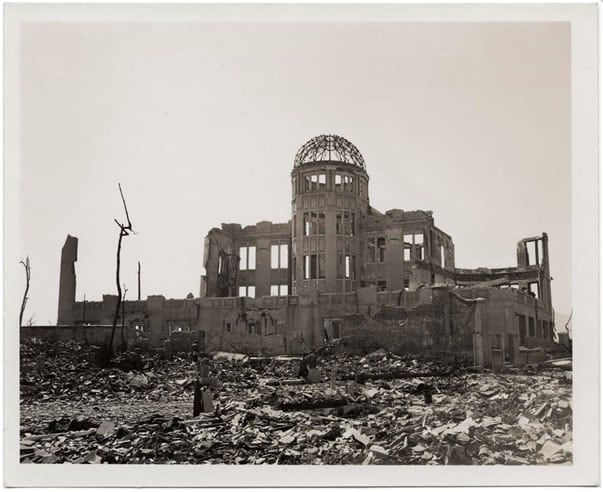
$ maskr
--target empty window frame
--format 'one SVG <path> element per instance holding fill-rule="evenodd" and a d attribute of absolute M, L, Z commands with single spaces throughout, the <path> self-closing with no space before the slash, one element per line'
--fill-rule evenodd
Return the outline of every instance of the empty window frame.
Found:
<path fill-rule="evenodd" d="M 535 336 L 535 320 L 533 317 L 529 317 L 528 320 L 528 326 L 529 330 L 528 330 L 530 338 Z"/>
<path fill-rule="evenodd" d="M 342 211 L 338 211 L 336 214 L 336 234 L 341 235 L 355 236 L 355 216 L 354 212 Z"/>
<path fill-rule="evenodd" d="M 304 222 L 303 226 L 304 232 L 304 236 L 314 235 L 321 234 L 325 234 L 326 221 L 325 220 L 325 212 L 310 211 L 308 212 L 304 212 Z"/>
<path fill-rule="evenodd" d="M 331 323 L 332 335 L 332 339 L 336 340 L 340 339 L 342 337 L 343 327 L 343 323 L 341 319 L 333 319 Z"/>
<path fill-rule="evenodd" d="M 540 298 L 539 285 L 537 282 L 533 282 L 528 284 L 528 290 L 530 294 L 537 298 Z"/>
<path fill-rule="evenodd" d="M 408 279 L 404 279 L 404 290 L 407 291 L 409 290 L 410 284 L 410 280 Z"/>
<path fill-rule="evenodd" d="M 224 321 L 223 323 L 225 333 L 226 332 L 232 332 L 232 323 L 230 322 Z"/>
<path fill-rule="evenodd" d="M 524 315 L 519 315 L 519 320 L 518 318 L 519 324 L 520 345 L 524 345 L 527 332 L 526 325 L 526 316 Z"/>
<path fill-rule="evenodd" d="M 271 285 L 270 290 L 270 295 L 273 296 L 287 296 L 288 294 L 288 286 L 285 284 L 280 284 L 278 285 Z"/>
<path fill-rule="evenodd" d="M 307 175 L 303 176 L 304 189 L 304 193 L 307 193 L 312 191 L 312 188 L 311 175 Z"/>
<path fill-rule="evenodd" d="M 343 330 L 343 322 L 341 318 L 323 318 L 323 329 L 326 341 L 337 340 L 341 338 Z"/>
<path fill-rule="evenodd" d="M 258 321 L 254 320 L 250 320 L 247 322 L 248 334 L 252 334 L 261 335 L 262 333 L 262 329 L 261 325 Z"/>
<path fill-rule="evenodd" d="M 288 269 L 288 244 L 284 243 L 280 243 L 278 244 L 271 244 L 271 269 Z"/>
<path fill-rule="evenodd" d="M 256 266 L 256 246 L 243 245 L 239 249 L 239 255 L 240 259 L 239 270 L 255 270 Z"/>
<path fill-rule="evenodd" d="M 387 291 L 387 282 L 384 280 L 381 280 L 377 281 L 377 291 L 379 292 L 383 292 Z"/>
<path fill-rule="evenodd" d="M 312 254 L 310 255 L 304 255 L 304 265 L 303 278 L 307 280 L 310 279 L 325 279 L 325 259 L 326 259 L 324 254 Z"/>
<path fill-rule="evenodd" d="M 326 174 L 314 174 L 310 175 L 304 175 L 304 192 L 326 191 Z"/>
<path fill-rule="evenodd" d="M 404 249 L 404 261 L 418 260 L 422 260 L 424 256 L 424 238 L 423 233 L 411 233 L 403 235 Z"/>
<path fill-rule="evenodd" d="M 377 238 L 378 261 L 381 263 L 385 262 L 385 238 L 381 237 Z"/>
<path fill-rule="evenodd" d="M 526 242 L 526 251 L 528 256 L 527 260 L 529 265 L 541 265 L 543 259 L 542 240 L 538 239 L 539 240 L 535 240 Z"/>
<path fill-rule="evenodd" d="M 354 192 L 354 177 L 349 175 L 336 173 L 335 176 L 334 187 L 335 191 Z"/>
<path fill-rule="evenodd" d="M 440 264 L 442 268 L 444 268 L 446 267 L 445 254 L 445 249 L 443 245 L 440 245 Z"/>
<path fill-rule="evenodd" d="M 343 187 L 345 192 L 354 192 L 354 179 L 352 176 L 344 175 L 343 178 Z"/>
<path fill-rule="evenodd" d="M 344 213 L 343 211 L 343 227 L 344 235 L 353 235 L 351 232 L 351 227 L 350 216 L 351 216 L 350 212 L 345 211 Z"/>
<path fill-rule="evenodd" d="M 251 285 L 247 286 L 239 286 L 239 297 L 246 297 L 255 298 L 255 286 Z"/>
<path fill-rule="evenodd" d="M 367 240 L 368 254 L 367 263 L 375 263 L 376 261 L 376 239 L 374 238 L 368 238 Z"/>
<path fill-rule="evenodd" d="M 348 279 L 355 279 L 355 256 L 353 255 L 345 255 L 345 278 Z"/>

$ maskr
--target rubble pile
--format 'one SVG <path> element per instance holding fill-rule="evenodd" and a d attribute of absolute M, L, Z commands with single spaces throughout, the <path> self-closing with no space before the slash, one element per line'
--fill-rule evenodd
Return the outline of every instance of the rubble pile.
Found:
<path fill-rule="evenodd" d="M 34 338 L 25 341 L 21 344 L 20 363 L 20 383 L 21 403 L 45 401 L 80 399 L 91 402 L 104 400 L 116 397 L 141 398 L 149 400 L 158 400 L 168 395 L 172 397 L 183 394 L 183 384 L 168 378 L 168 374 L 182 374 L 182 368 L 187 362 L 182 358 L 176 357 L 171 361 L 162 360 L 158 355 L 130 353 L 117 355 L 110 369 L 99 369 L 94 363 L 97 347 L 81 345 L 75 342 L 64 342 L 50 343 Z M 140 370 L 130 370 L 136 365 Z"/>
<path fill-rule="evenodd" d="M 89 348 L 73 345 L 27 343 L 21 346 L 22 363 L 31 364 L 43 352 L 46 366 L 40 373 L 33 369 L 21 377 L 21 461 L 29 463 L 106 463 L 347 464 L 527 464 L 572 463 L 572 433 L 571 372 L 555 369 L 537 369 L 531 373 L 476 373 L 451 365 L 396 356 L 381 350 L 363 357 L 334 354 L 317 358 L 315 370 L 320 378 L 311 384 L 298 376 L 299 358 L 243 358 L 220 356 L 210 362 L 214 411 L 192 418 L 193 387 L 197 372 L 189 357 L 177 357 L 167 362 L 153 355 L 144 356 L 143 370 L 97 369 L 87 360 Z"/>

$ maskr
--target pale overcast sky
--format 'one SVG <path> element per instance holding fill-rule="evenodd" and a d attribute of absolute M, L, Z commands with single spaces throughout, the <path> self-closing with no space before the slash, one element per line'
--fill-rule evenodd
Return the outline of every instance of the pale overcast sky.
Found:
<path fill-rule="evenodd" d="M 117 184 L 121 181 L 137 235 L 124 239 L 122 278 L 131 300 L 136 297 L 136 263 L 142 262 L 142 294 L 181 298 L 190 292 L 198 297 L 205 233 L 223 222 L 253 224 L 263 219 L 282 223 L 290 218 L 290 172 L 297 149 L 315 134 L 336 133 L 354 142 L 366 160 L 371 204 L 378 209 L 433 210 L 436 224 L 454 238 L 457 267 L 515 266 L 517 239 L 549 232 L 554 308 L 563 314 L 571 311 L 570 27 L 565 23 L 287 23 L 26 23 L 21 36 L 20 130 L 21 138 L 21 253 L 32 258 L 32 282 L 25 320 L 33 315 L 37 324 L 56 323 L 61 248 L 68 233 L 79 238 L 77 299 L 100 300 L 103 293 L 115 293 L 114 272 L 118 229 L 112 219 L 124 219 Z"/>

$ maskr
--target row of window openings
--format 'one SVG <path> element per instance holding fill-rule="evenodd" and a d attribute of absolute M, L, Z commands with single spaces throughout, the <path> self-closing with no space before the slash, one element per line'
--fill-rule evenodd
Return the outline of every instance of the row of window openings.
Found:
<path fill-rule="evenodd" d="M 303 256 L 303 270 L 302 274 L 304 280 L 317 279 L 324 279 L 326 276 L 325 268 L 326 260 L 326 254 L 312 254 Z M 337 278 L 355 279 L 355 255 L 337 255 Z"/>
<path fill-rule="evenodd" d="M 271 247 L 271 269 L 288 269 L 288 244 L 273 244 Z M 256 246 L 243 246 L 239 248 L 239 255 L 240 259 L 239 270 L 256 270 Z M 219 269 L 220 273 L 222 270 L 220 262 Z"/>
<path fill-rule="evenodd" d="M 386 292 L 387 290 L 387 281 L 385 280 L 379 280 L 375 282 L 367 281 L 364 282 L 364 286 L 368 287 L 371 286 L 375 286 L 377 291 L 380 292 Z M 403 290 L 408 291 L 410 286 L 410 282 L 409 279 L 404 279 L 403 282 L 404 282 L 404 286 Z M 432 279 L 432 283 L 434 283 L 433 281 Z"/>
<path fill-rule="evenodd" d="M 308 174 L 303 176 L 302 180 L 304 193 L 323 191 L 327 191 L 327 175 L 323 173 L 318 174 Z M 349 175 L 336 173 L 334 176 L 333 186 L 329 188 L 335 191 L 352 192 L 355 192 L 354 183 L 354 177 Z M 293 180 L 293 190 L 294 194 L 298 193 L 297 186 L 297 179 L 296 176 Z M 363 196 L 363 188 L 361 184 L 360 189 L 360 195 Z"/>
<path fill-rule="evenodd" d="M 343 321 L 339 318 L 323 318 L 323 334 L 325 341 L 336 340 L 341 338 L 343 331 Z M 247 323 L 247 334 L 253 334 L 262 335 L 262 322 L 255 320 L 249 320 Z M 233 323 L 225 321 L 224 324 L 224 331 L 230 333 L 233 331 Z M 263 319 L 264 330 L 268 330 L 268 319 Z M 282 324 L 282 322 L 277 322 L 277 324 Z"/>
<path fill-rule="evenodd" d="M 411 261 L 412 257 L 412 249 L 415 248 L 416 254 L 414 259 L 422 260 L 424 256 L 423 234 L 412 234 L 408 235 L 404 235 L 404 250 L 403 257 L 404 261 Z M 385 255 L 386 243 L 385 238 L 381 237 L 376 238 L 368 238 L 368 263 L 381 263 L 385 262 Z M 446 262 L 444 246 L 440 246 L 440 263 L 442 267 L 445 267 Z"/>
<path fill-rule="evenodd" d="M 246 324 L 247 324 L 247 333 L 250 334 L 262 335 L 262 323 L 264 326 L 264 334 L 268 334 L 268 321 L 269 320 L 265 319 L 261 322 L 257 320 L 248 320 Z M 233 328 L 233 323 L 224 321 L 224 331 L 230 333 L 232 332 Z M 277 324 L 282 324 L 282 322 L 277 322 Z"/>
<path fill-rule="evenodd" d="M 535 318 L 531 317 L 527 317 L 527 331 L 526 328 L 526 315 L 519 315 L 519 324 L 520 338 L 522 339 L 526 336 L 533 337 L 552 338 L 552 323 L 543 320 L 539 320 L 538 332 L 536 332 L 536 322 Z"/>
<path fill-rule="evenodd" d="M 284 284 L 277 285 L 270 285 L 270 296 L 288 296 L 288 285 Z M 246 297 L 255 298 L 256 289 L 254 285 L 248 285 L 246 286 L 239 286 L 239 297 Z"/>
<path fill-rule="evenodd" d="M 325 219 L 325 212 L 304 212 L 303 217 L 303 235 L 308 236 L 321 234 L 325 234 L 326 230 Z M 338 212 L 336 215 L 336 234 L 342 235 L 355 236 L 355 213 L 351 212 Z"/>
<path fill-rule="evenodd" d="M 376 238 L 368 238 L 368 254 L 367 263 L 381 263 L 385 262 L 385 257 L 386 243 L 385 238 L 381 237 Z M 405 242 L 404 246 L 403 257 L 403 261 L 411 261 L 412 257 L 412 249 L 415 248 L 415 260 L 422 260 L 424 249 L 422 244 L 416 244 Z M 442 258 L 443 256 L 443 246 L 442 248 Z"/>

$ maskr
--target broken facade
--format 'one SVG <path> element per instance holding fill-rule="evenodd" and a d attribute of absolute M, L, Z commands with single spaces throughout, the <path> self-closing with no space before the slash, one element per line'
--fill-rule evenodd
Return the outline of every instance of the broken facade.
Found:
<path fill-rule="evenodd" d="M 206 333 L 207 349 L 270 353 L 305 353 L 331 339 L 377 339 L 382 330 L 405 351 L 419 346 L 468 353 L 480 364 L 521 363 L 525 351 L 553 344 L 554 317 L 551 299 L 547 234 L 519 241 L 516 267 L 467 269 L 456 268 L 453 238 L 435 225 L 432 211 L 406 211 L 395 209 L 382 213 L 370 206 L 367 168 L 356 146 L 339 136 L 325 135 L 310 140 L 298 151 L 291 174 L 292 196 L 291 219 L 286 223 L 259 222 L 254 225 L 225 224 L 209 231 L 204 243 L 204 266 L 199 299 L 169 300 L 154 295 L 145 301 L 125 301 L 126 322 L 159 342 L 173 331 L 198 329 Z M 60 291 L 58 324 L 111 322 L 113 296 L 105 296 L 102 303 L 76 303 L 70 290 Z M 397 306 L 397 315 L 393 319 L 383 319 L 384 306 Z M 69 263 L 62 263 L 61 278 Z M 352 323 L 350 319 L 364 319 L 363 323 Z"/>

